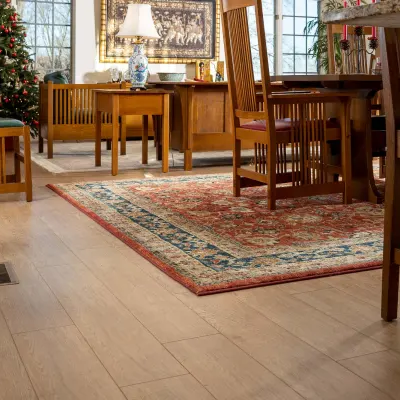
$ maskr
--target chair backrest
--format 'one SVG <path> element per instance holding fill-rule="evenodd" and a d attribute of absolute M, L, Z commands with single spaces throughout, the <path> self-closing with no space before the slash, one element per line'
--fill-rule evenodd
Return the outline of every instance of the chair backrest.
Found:
<path fill-rule="evenodd" d="M 233 115 L 235 119 L 235 126 L 237 127 L 239 123 L 239 117 L 246 118 L 246 113 L 250 119 L 260 110 L 260 103 L 263 103 L 263 117 L 267 122 L 267 130 L 275 124 L 270 125 L 273 117 L 273 109 L 267 105 L 268 96 L 271 92 L 271 83 L 269 70 L 267 50 L 262 8 L 261 0 L 222 0 L 222 7 L 223 29 L 230 96 L 233 109 Z M 248 12 L 250 8 L 254 8 L 258 40 L 258 52 L 260 63 L 262 83 L 262 102 L 257 94 L 255 83 L 248 19 Z"/>
<path fill-rule="evenodd" d="M 121 88 L 121 84 L 117 83 L 103 84 L 54 84 L 50 82 L 47 84 L 41 84 L 41 92 L 43 97 L 47 97 L 47 105 L 50 106 L 47 112 L 48 116 L 53 115 L 53 124 L 58 125 L 67 125 L 95 124 L 95 97 L 92 90 L 99 89 L 117 89 Z M 111 115 L 103 113 L 103 123 L 111 123 Z"/>

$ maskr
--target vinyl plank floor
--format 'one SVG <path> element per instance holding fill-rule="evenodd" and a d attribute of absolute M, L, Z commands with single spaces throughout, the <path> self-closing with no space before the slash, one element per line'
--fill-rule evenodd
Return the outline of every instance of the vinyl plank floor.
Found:
<path fill-rule="evenodd" d="M 385 351 L 377 353 L 342 361 L 341 364 L 378 388 L 389 395 L 396 400 L 400 399 L 400 354 L 392 351 Z"/>
<path fill-rule="evenodd" d="M 295 297 L 330 316 L 381 343 L 387 347 L 393 349 L 400 351 L 400 325 L 397 321 L 389 323 L 382 320 L 380 314 L 380 308 L 374 306 L 346 293 L 334 288 L 310 292 L 296 295 Z"/>
<path fill-rule="evenodd" d="M 78 331 L 76 327 L 72 326 L 18 334 L 13 336 L 23 359 L 34 386 L 41 400 L 123 400 L 124 396 Z"/>
<path fill-rule="evenodd" d="M 122 388 L 127 400 L 215 400 L 215 397 L 210 394 L 194 377 L 188 374 L 179 377 L 169 378 Z"/>
<path fill-rule="evenodd" d="M 41 269 L 40 272 L 59 300 L 71 318 L 119 386 L 125 386 L 184 374 L 187 372 L 124 306 L 109 291 L 103 284 L 99 281 L 82 265 L 71 267 L 53 267 Z"/>
<path fill-rule="evenodd" d="M 37 398 L 25 369 L 11 335 L 5 321 L 0 311 L 0 400 L 37 400 Z M 0 291 L 4 288 L 0 287 Z"/>
<path fill-rule="evenodd" d="M 235 293 L 240 299 L 248 304 L 276 323 L 318 350 L 336 360 L 344 359 L 384 350 L 387 348 L 375 341 L 308 305 L 293 296 L 287 295 L 277 288 L 271 287 L 253 289 Z"/>
<path fill-rule="evenodd" d="M 26 263 L 17 261 L 13 263 L 13 267 L 19 279 L 20 283 L 16 285 L 7 285 L 0 288 L 0 307 L 6 320 L 11 333 L 18 333 L 60 326 L 72 325 L 72 322 L 61 305 L 35 269 L 30 265 Z"/>
<path fill-rule="evenodd" d="M 113 252 L 111 247 L 100 249 L 90 249 L 77 252 L 78 256 L 98 279 L 150 330 L 159 341 L 163 343 L 218 333 L 211 326 L 155 281 L 147 275 L 131 261 L 118 252 Z"/>
<path fill-rule="evenodd" d="M 306 400 L 341 400 L 345 399 L 358 400 L 388 400 L 387 396 L 330 358 L 282 328 L 248 305 L 240 300 L 232 293 L 200 297 L 191 294 L 179 296 L 185 303 L 196 311 L 226 337 L 300 394 Z"/>
<path fill-rule="evenodd" d="M 277 399 L 284 400 L 299 400 L 303 398 L 287 385 L 233 344 L 227 339 L 221 335 L 214 335 L 201 338 L 187 340 L 166 344 L 167 348 L 218 400 L 266 400 L 273 400 Z"/>

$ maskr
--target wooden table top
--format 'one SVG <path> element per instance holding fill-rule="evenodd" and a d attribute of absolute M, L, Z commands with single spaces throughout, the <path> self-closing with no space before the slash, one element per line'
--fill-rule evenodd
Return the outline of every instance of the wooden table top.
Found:
<path fill-rule="evenodd" d="M 328 23 L 335 24 L 363 26 L 376 26 L 390 28 L 400 28 L 400 0 L 385 0 L 379 3 L 371 4 L 362 6 L 350 7 L 343 9 L 323 13 L 322 18 L 323 22 Z"/>
<path fill-rule="evenodd" d="M 383 77 L 379 75 L 359 74 L 321 74 L 319 75 L 290 75 L 272 76 L 271 80 L 277 81 L 288 82 L 344 82 L 381 82 Z"/>
<path fill-rule="evenodd" d="M 160 89 L 150 89 L 138 91 L 127 89 L 94 89 L 93 91 L 97 93 L 110 94 L 137 95 L 141 95 L 162 94 L 173 94 L 174 92 L 170 90 Z"/>
<path fill-rule="evenodd" d="M 341 81 L 352 82 L 381 82 L 383 78 L 379 75 L 359 74 L 343 74 L 339 75 L 335 74 L 321 74 L 319 75 L 281 75 L 271 76 L 272 85 L 278 85 L 282 82 L 322 82 L 320 81 L 329 82 L 337 82 Z M 228 81 L 220 82 L 205 82 L 191 81 L 179 82 L 153 81 L 148 83 L 151 85 L 176 86 L 224 86 L 228 85 Z M 261 85 L 261 82 L 255 82 L 258 83 Z"/>

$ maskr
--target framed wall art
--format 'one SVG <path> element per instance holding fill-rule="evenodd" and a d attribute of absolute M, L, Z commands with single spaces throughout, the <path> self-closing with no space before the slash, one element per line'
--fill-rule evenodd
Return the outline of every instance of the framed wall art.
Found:
<path fill-rule="evenodd" d="M 160 39 L 146 41 L 145 50 L 150 63 L 192 63 L 199 59 L 214 60 L 219 59 L 220 33 L 220 7 L 219 0 L 146 0 L 145 3 L 151 4 L 153 17 Z M 111 63 L 127 63 L 132 53 L 132 39 L 120 38 L 116 37 L 125 18 L 127 7 L 129 0 L 102 0 L 100 44 L 100 62 Z"/>

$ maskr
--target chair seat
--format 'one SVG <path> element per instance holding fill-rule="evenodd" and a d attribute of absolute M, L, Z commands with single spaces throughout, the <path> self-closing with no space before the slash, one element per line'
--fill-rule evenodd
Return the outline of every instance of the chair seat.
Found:
<path fill-rule="evenodd" d="M 24 127 L 24 124 L 20 121 L 16 119 L 8 118 L 0 118 L 0 128 L 11 128 L 20 127 Z"/>
<path fill-rule="evenodd" d="M 266 131 L 266 120 L 255 120 L 241 125 L 241 128 L 254 130 L 261 131 Z M 289 117 L 285 119 L 281 119 L 275 120 L 275 128 L 276 132 L 281 132 L 290 131 L 292 126 L 292 121 Z M 339 122 L 335 119 L 331 119 L 327 121 L 327 129 L 341 128 Z M 294 122 L 296 125 L 300 124 L 298 120 Z"/>

